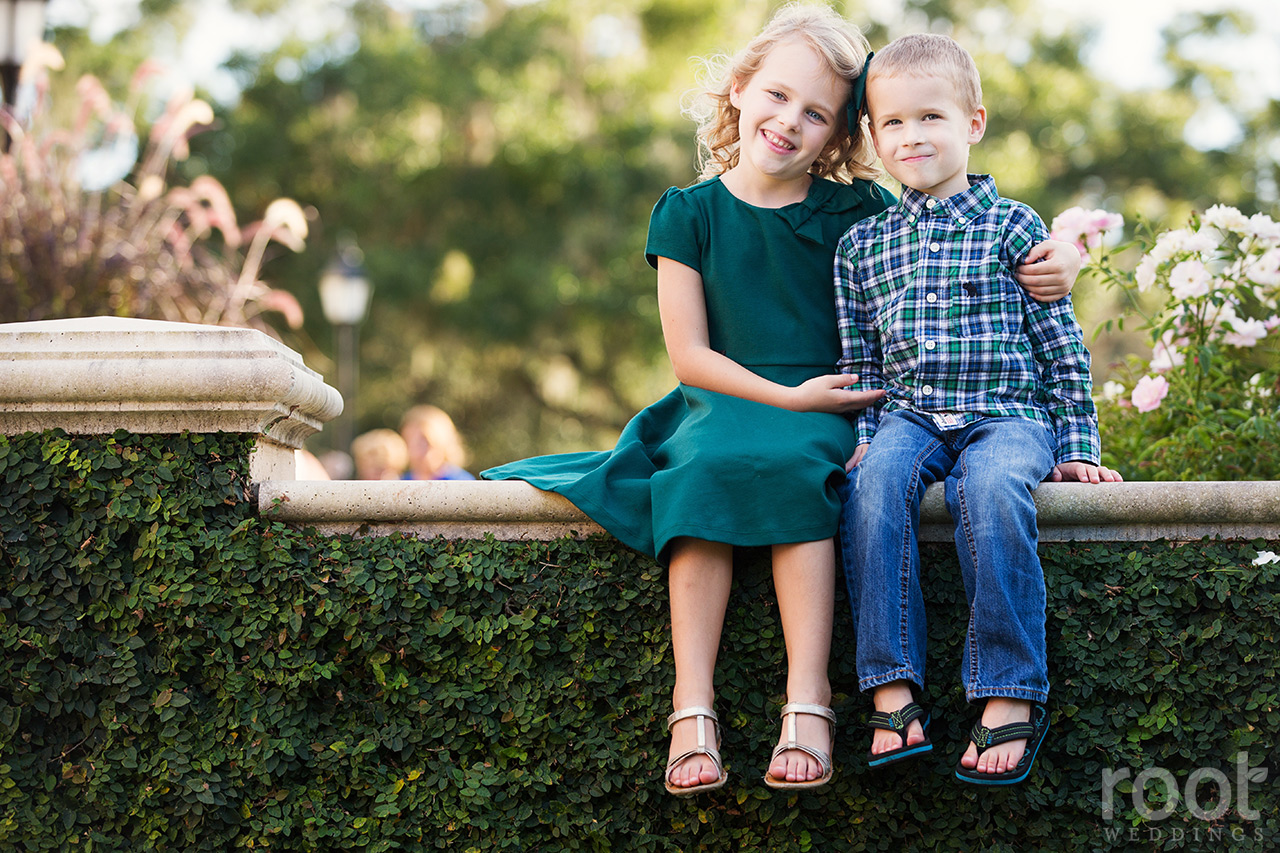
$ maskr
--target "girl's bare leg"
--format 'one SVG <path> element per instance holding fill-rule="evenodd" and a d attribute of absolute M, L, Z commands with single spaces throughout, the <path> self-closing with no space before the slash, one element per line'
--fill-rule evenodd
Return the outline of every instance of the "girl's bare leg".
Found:
<path fill-rule="evenodd" d="M 732 547 L 725 544 L 681 537 L 672 544 L 668 575 L 672 630 L 672 645 L 676 676 L 672 706 L 677 710 L 693 706 L 714 707 L 714 671 L 732 580 Z M 676 787 L 687 787 L 714 782 L 719 777 L 715 766 L 705 755 L 694 755 L 671 770 L 670 780 Z M 689 718 L 674 724 L 668 760 L 697 746 L 697 719 Z"/>
<path fill-rule="evenodd" d="M 828 673 L 834 604 L 835 554 L 833 539 L 773 546 L 773 576 L 787 652 L 787 701 L 830 705 L 831 694 Z M 815 779 L 822 775 L 822 767 L 811 756 L 797 750 L 789 750 L 780 754 L 770 765 L 769 774 L 776 779 L 799 782 Z M 829 723 L 823 718 L 802 714 L 797 716 L 797 741 L 829 754 L 832 747 Z M 778 743 L 787 742 L 785 730 Z"/>

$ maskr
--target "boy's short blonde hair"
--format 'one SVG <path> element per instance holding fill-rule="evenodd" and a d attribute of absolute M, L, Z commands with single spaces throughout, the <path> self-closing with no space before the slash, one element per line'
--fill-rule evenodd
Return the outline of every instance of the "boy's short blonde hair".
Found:
<path fill-rule="evenodd" d="M 928 33 L 906 35 L 895 40 L 875 55 L 870 64 L 868 82 L 878 77 L 912 77 L 935 76 L 951 82 L 955 90 L 957 103 L 968 114 L 975 112 L 982 103 L 981 79 L 976 64 L 970 54 L 953 39 L 945 35 Z"/>
<path fill-rule="evenodd" d="M 823 58 L 834 76 L 851 84 L 862 72 L 870 47 L 859 29 L 827 6 L 792 4 L 780 9 L 761 32 L 740 52 L 732 57 L 718 56 L 703 60 L 704 79 L 708 81 L 696 103 L 690 104 L 686 112 L 698 123 L 700 181 L 721 174 L 736 166 L 740 157 L 739 109 L 730 103 L 730 91 L 734 84 L 749 80 L 759 69 L 770 52 L 781 43 L 796 40 L 804 42 Z M 873 179 L 879 175 L 869 137 L 861 121 L 849 132 L 842 103 L 831 141 L 814 162 L 811 173 L 847 183 L 856 178 Z"/>

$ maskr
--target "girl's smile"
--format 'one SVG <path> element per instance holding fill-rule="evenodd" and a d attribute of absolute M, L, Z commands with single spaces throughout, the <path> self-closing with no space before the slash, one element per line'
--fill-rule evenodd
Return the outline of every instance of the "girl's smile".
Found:
<path fill-rule="evenodd" d="M 774 132 L 764 128 L 761 133 L 772 146 L 785 152 L 795 150 L 796 146 Z"/>

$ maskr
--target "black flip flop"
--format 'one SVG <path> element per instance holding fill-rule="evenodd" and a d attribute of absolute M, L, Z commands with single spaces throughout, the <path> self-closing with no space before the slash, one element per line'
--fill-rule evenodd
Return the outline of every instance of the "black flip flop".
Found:
<path fill-rule="evenodd" d="M 1002 773 L 985 773 L 958 765 L 955 771 L 955 776 L 966 783 L 989 786 L 1000 786 L 1017 784 L 1025 780 L 1029 774 L 1049 726 L 1049 712 L 1042 703 L 1032 703 L 1031 722 L 1009 724 L 992 729 L 983 726 L 979 723 L 972 728 L 970 736 L 980 755 L 992 746 L 1013 740 L 1026 738 L 1027 744 L 1022 757 L 1014 767 Z"/>
<path fill-rule="evenodd" d="M 871 714 L 866 724 L 869 728 L 888 730 L 898 735 L 904 745 L 896 749 L 881 753 L 868 753 L 868 766 L 874 768 L 882 767 L 924 754 L 932 750 L 933 746 L 927 734 L 931 716 L 915 703 L 910 703 L 897 711 L 889 713 L 877 711 Z M 911 722 L 921 717 L 925 737 L 923 741 L 907 746 L 906 741 L 906 729 Z"/>

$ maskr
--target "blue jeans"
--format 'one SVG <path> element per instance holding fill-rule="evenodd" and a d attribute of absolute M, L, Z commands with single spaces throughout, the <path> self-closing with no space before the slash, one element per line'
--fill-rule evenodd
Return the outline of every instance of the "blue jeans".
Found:
<path fill-rule="evenodd" d="M 847 583 L 856 631 L 856 663 L 861 691 L 899 680 L 924 685 L 926 622 L 921 588 L 917 539 L 920 501 L 928 485 L 944 478 L 946 504 L 956 524 L 955 540 L 970 612 L 962 661 L 962 681 L 968 701 L 995 696 L 1045 702 L 1049 692 L 1045 631 L 1046 589 L 1037 551 L 1037 525 L 1032 493 L 1053 468 L 1054 446 L 1049 430 L 1031 420 L 1013 417 L 987 418 L 960 429 L 940 430 L 927 418 L 901 411 L 884 415 L 866 455 L 846 481 L 840 531 Z"/>

